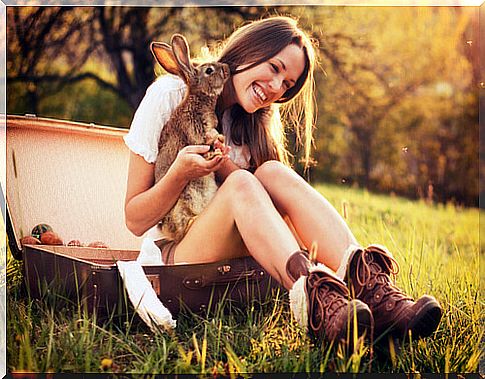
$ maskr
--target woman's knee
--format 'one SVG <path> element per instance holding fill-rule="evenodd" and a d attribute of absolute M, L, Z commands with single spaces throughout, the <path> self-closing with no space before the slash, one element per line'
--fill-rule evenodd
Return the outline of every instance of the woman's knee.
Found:
<path fill-rule="evenodd" d="M 226 193 L 233 198 L 237 198 L 241 200 L 241 201 L 249 199 L 259 195 L 265 190 L 257 178 L 251 173 L 245 170 L 241 170 L 237 170 L 231 173 L 225 180 L 219 191 Z"/>
<path fill-rule="evenodd" d="M 278 161 L 274 160 L 270 160 L 265 162 L 260 166 L 256 170 L 254 174 L 258 180 L 264 184 L 267 183 L 274 183 L 277 181 L 282 179 L 285 175 L 289 173 L 290 169 L 282 163 Z"/>

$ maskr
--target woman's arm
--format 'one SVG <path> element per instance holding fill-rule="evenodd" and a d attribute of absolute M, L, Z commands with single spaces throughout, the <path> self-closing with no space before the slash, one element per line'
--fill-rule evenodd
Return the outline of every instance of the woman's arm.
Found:
<path fill-rule="evenodd" d="M 169 170 L 165 176 L 154 186 L 154 164 L 147 163 L 143 157 L 131 152 L 128 173 L 127 189 L 125 200 L 125 222 L 129 230 L 135 235 L 140 236 L 157 223 L 171 208 L 175 203 L 187 182 L 173 170 Z"/>
<path fill-rule="evenodd" d="M 227 155 L 218 157 L 207 162 L 201 155 L 209 150 L 209 146 L 187 146 L 179 152 L 175 161 L 161 180 L 154 185 L 154 164 L 147 163 L 143 157 L 131 152 L 128 173 L 127 189 L 125 200 L 125 222 L 128 228 L 133 234 L 140 236 L 160 221 L 170 210 L 176 202 L 187 183 L 192 179 L 206 175 L 218 169 L 228 159 Z"/>

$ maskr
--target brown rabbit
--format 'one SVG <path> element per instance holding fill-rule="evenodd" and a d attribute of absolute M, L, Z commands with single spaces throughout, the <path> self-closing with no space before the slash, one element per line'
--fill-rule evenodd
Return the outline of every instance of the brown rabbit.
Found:
<path fill-rule="evenodd" d="M 217 119 L 215 112 L 216 101 L 229 77 L 229 68 L 226 64 L 215 62 L 203 64 L 196 66 L 191 62 L 188 43 L 182 35 L 174 34 L 171 40 L 171 46 L 165 43 L 155 42 L 151 43 L 151 50 L 157 60 L 167 72 L 181 77 L 187 85 L 187 92 L 181 103 L 174 111 L 162 130 L 159 142 L 159 151 L 155 165 L 155 182 L 159 181 L 166 173 L 176 158 L 179 151 L 187 145 L 211 145 L 218 139 L 224 143 L 223 136 L 216 131 Z M 214 174 L 210 174 L 190 181 L 181 194 L 176 204 L 163 218 L 159 224 L 164 234 L 178 242 L 183 236 L 190 219 L 202 211 L 213 197 L 217 189 Z M 219 152 L 215 152 L 211 146 L 211 151 L 206 155 L 206 159 L 210 159 Z"/>

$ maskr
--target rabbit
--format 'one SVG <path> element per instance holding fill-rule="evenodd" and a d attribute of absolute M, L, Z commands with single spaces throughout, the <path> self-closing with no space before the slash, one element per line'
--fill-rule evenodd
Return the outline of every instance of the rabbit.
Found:
<path fill-rule="evenodd" d="M 174 111 L 162 130 L 158 145 L 159 151 L 155 164 L 154 174 L 156 183 L 164 176 L 176 158 L 179 151 L 187 145 L 211 145 L 211 150 L 205 155 L 205 159 L 211 159 L 216 155 L 221 154 L 219 149 L 214 150 L 213 143 L 218 140 L 224 143 L 224 137 L 217 132 L 216 127 L 218 122 L 215 113 L 216 101 L 230 75 L 229 65 L 216 62 L 194 65 L 190 59 L 189 47 L 185 37 L 179 34 L 174 34 L 171 39 L 171 46 L 165 43 L 157 42 L 152 42 L 151 50 L 157 60 L 166 71 L 182 78 L 187 86 L 187 92 L 181 103 Z M 182 238 L 191 219 L 202 211 L 214 196 L 217 189 L 214 172 L 211 174 L 191 180 L 183 190 L 177 202 L 159 223 L 162 233 L 177 242 Z"/>

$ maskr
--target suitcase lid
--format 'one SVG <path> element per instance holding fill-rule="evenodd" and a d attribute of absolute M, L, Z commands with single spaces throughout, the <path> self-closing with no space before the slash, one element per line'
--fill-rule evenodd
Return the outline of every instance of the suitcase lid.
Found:
<path fill-rule="evenodd" d="M 122 137 L 127 133 L 126 129 L 30 116 L 18 116 L 8 115 L 6 121 L 6 141 L 4 133 L 0 137 L 0 146 L 6 150 L 6 183 L 4 174 L 1 178 L 1 185 L 7 201 L 7 230 L 12 253 L 18 256 L 21 249 L 20 239 L 30 234 L 33 227 L 41 223 L 49 224 L 65 243 L 75 239 L 87 244 L 94 241 L 104 241 L 111 249 L 139 249 L 141 241 L 126 228 L 124 221 L 124 200 L 127 179 L 129 151 L 125 145 Z"/>

